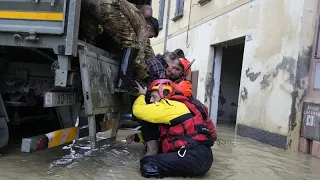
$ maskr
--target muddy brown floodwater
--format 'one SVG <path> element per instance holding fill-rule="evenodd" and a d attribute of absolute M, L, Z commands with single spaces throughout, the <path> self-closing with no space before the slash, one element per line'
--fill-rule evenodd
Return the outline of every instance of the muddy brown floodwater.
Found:
<path fill-rule="evenodd" d="M 127 146 L 123 140 L 128 131 L 120 131 L 118 141 L 112 145 L 104 145 L 99 149 L 94 151 L 90 151 L 86 142 L 80 141 L 67 145 L 52 149 L 43 150 L 29 154 L 19 153 L 19 147 L 13 149 L 10 154 L 0 155 L 0 179 L 12 180 L 61 179 L 70 179 L 81 180 L 92 179 L 96 180 L 113 179 L 145 179 L 139 175 L 139 159 L 144 155 L 144 149 L 142 145 L 138 144 Z M 218 134 L 219 138 L 225 140 L 227 144 L 216 145 L 212 148 L 214 155 L 214 162 L 210 171 L 202 179 L 229 180 L 276 180 L 280 179 L 297 180 L 313 180 L 320 179 L 320 159 L 315 158 L 301 153 L 291 152 L 276 148 L 248 139 L 234 135 L 234 127 L 225 125 L 218 125 Z M 168 179 L 180 179 L 178 178 L 165 178 Z"/>

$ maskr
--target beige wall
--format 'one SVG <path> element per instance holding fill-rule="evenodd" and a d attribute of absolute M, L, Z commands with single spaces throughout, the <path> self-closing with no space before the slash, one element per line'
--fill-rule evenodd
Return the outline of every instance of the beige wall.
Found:
<path fill-rule="evenodd" d="M 309 59 L 311 55 L 310 51 L 314 35 L 316 12 L 318 0 L 214 0 L 202 6 L 196 5 L 198 0 L 193 0 L 192 4 L 189 28 L 188 28 L 190 5 L 191 0 L 185 0 L 184 17 L 176 22 L 170 21 L 167 49 L 171 51 L 177 48 L 182 48 L 185 52 L 188 59 L 197 59 L 191 69 L 199 70 L 198 99 L 210 105 L 210 89 L 212 85 L 211 78 L 214 51 L 211 45 L 251 34 L 252 40 L 246 41 L 244 53 L 237 120 L 237 123 L 283 135 L 288 137 L 288 148 L 296 150 L 300 128 L 302 101 L 307 84 Z M 157 39 L 152 40 L 152 44 L 159 52 L 163 50 L 164 28 Z M 156 15 L 158 0 L 153 0 L 153 7 Z M 171 10 L 175 10 L 175 0 L 171 0 Z M 253 115 L 251 109 L 255 109 Z M 253 75 L 258 77 L 249 78 Z"/>

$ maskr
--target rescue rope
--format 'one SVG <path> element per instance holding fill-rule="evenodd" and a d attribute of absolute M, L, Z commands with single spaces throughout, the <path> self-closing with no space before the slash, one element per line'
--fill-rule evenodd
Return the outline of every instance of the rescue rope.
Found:
<path fill-rule="evenodd" d="M 222 139 L 217 139 L 216 141 L 217 145 L 225 145 L 226 143 L 226 141 Z"/>

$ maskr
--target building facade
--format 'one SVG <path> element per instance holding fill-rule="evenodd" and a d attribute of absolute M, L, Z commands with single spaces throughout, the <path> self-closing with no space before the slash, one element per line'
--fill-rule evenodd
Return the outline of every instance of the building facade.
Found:
<path fill-rule="evenodd" d="M 166 51 L 172 51 L 178 48 L 182 49 L 189 60 L 196 60 L 192 66 L 192 80 L 194 84 L 196 97 L 210 108 L 210 115 L 216 123 L 235 123 L 238 135 L 249 137 L 274 146 L 287 149 L 297 150 L 300 133 L 300 127 L 302 116 L 303 102 L 306 96 L 309 80 L 309 70 L 312 57 L 313 43 L 316 30 L 318 0 L 153 0 L 152 5 L 154 13 L 154 17 L 158 17 L 161 28 L 159 35 L 156 39 L 152 39 L 152 45 L 156 53 L 162 53 Z"/>

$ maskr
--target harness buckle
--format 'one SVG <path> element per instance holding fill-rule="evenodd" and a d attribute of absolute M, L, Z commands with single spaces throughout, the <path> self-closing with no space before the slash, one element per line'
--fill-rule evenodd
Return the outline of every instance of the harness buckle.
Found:
<path fill-rule="evenodd" d="M 182 146 L 178 151 L 177 154 L 178 152 L 179 157 L 183 158 L 185 155 L 187 151 L 188 150 L 184 147 L 186 146 Z M 183 152 L 181 155 L 181 150 L 183 150 Z"/>

